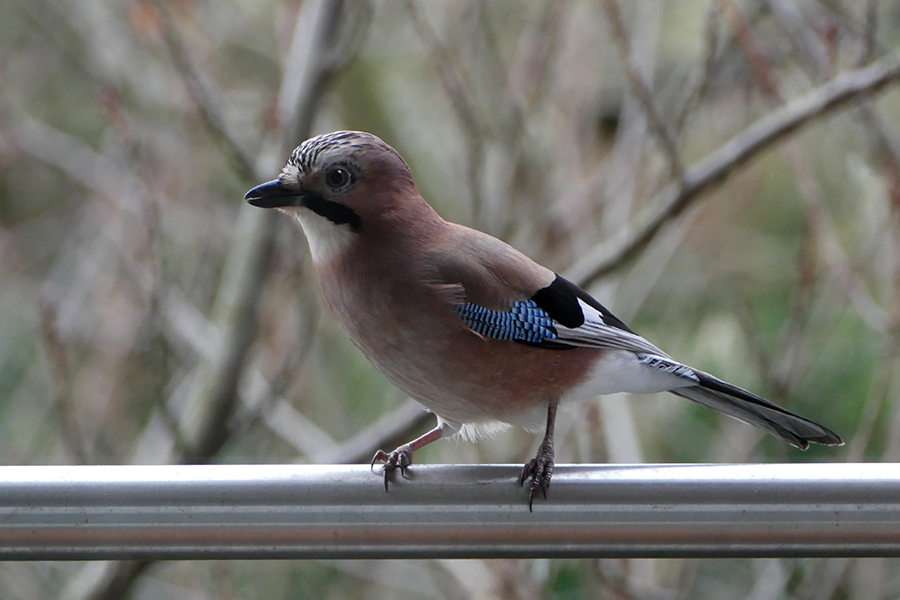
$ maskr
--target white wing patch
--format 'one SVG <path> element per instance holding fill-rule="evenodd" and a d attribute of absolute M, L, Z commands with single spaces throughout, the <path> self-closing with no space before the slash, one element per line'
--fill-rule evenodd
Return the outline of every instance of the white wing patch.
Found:
<path fill-rule="evenodd" d="M 620 349 L 640 354 L 648 354 L 656 357 L 668 359 L 668 355 L 641 336 L 617 327 L 607 325 L 601 313 L 597 310 L 579 299 L 579 305 L 585 318 L 584 324 L 576 328 L 569 328 L 556 323 L 556 328 L 559 342 L 581 347 L 604 348 Z"/>

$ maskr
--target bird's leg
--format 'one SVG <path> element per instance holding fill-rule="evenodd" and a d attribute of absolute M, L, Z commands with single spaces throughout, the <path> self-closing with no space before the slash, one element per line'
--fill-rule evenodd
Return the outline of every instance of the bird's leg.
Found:
<path fill-rule="evenodd" d="M 417 450 L 443 437 L 447 428 L 445 423 L 440 423 L 435 428 L 406 444 L 400 446 L 389 454 L 380 449 L 376 453 L 372 460 L 371 465 L 374 472 L 375 463 L 380 462 L 384 464 L 383 469 L 385 491 L 388 491 L 389 481 L 393 472 L 399 468 L 402 477 L 407 478 L 406 470 L 412 463 L 412 453 Z"/>
<path fill-rule="evenodd" d="M 553 439 L 557 406 L 556 402 L 548 404 L 548 410 L 545 436 L 534 458 L 525 464 L 519 479 L 520 485 L 524 485 L 525 481 L 530 478 L 531 482 L 528 497 L 529 510 L 531 511 L 534 497 L 537 491 L 540 491 L 545 499 L 550 485 L 554 464 L 554 446 Z"/>

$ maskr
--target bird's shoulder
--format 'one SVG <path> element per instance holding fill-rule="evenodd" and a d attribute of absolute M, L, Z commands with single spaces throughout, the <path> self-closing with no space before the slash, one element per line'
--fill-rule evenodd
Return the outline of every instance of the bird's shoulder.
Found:
<path fill-rule="evenodd" d="M 509 310 L 516 302 L 529 299 L 539 290 L 548 286 L 554 281 L 555 273 L 539 264 L 508 244 L 483 232 L 460 225 L 450 223 L 431 249 L 431 262 L 434 268 L 436 283 L 459 286 L 465 302 L 471 302 L 492 310 Z"/>

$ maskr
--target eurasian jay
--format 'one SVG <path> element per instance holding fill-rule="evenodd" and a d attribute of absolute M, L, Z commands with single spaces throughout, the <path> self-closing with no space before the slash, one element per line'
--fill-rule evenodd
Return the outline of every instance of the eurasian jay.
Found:
<path fill-rule="evenodd" d="M 458 432 L 471 437 L 506 423 L 537 431 L 545 423 L 545 435 L 534 458 L 524 466 L 518 483 L 529 481 L 529 508 L 538 490 L 546 497 L 554 464 L 554 424 L 558 404 L 618 392 L 639 393 L 670 392 L 760 428 L 798 448 L 806 449 L 810 442 L 828 445 L 843 444 L 834 432 L 747 391 L 677 361 L 634 332 L 584 290 L 492 236 L 442 219 L 418 192 L 409 168 L 397 151 L 376 136 L 363 132 L 339 131 L 309 139 L 295 149 L 278 178 L 250 190 L 245 197 L 253 206 L 278 209 L 297 220 L 307 237 L 325 304 L 345 332 L 381 375 L 436 414 L 436 428 L 389 453 L 379 450 L 371 463 L 382 462 L 385 488 L 397 468 L 404 476 L 416 449 Z"/>

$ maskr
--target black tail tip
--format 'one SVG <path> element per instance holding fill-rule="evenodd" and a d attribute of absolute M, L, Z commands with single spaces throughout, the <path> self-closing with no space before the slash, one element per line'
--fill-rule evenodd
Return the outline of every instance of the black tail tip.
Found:
<path fill-rule="evenodd" d="M 802 444 L 801 449 L 804 450 L 808 449 L 809 443 L 813 443 L 826 446 L 843 446 L 845 443 L 840 436 L 826 428 L 822 427 L 823 431 L 821 435 L 814 437 L 808 437 L 801 440 Z"/>

